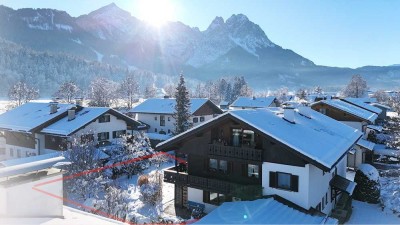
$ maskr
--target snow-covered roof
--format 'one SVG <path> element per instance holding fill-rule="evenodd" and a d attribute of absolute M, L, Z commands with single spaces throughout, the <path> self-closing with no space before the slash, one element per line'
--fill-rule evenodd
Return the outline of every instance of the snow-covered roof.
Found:
<path fill-rule="evenodd" d="M 46 159 L 38 160 L 30 159 L 33 161 L 26 163 L 18 164 L 1 168 L 0 169 L 0 178 L 5 177 L 13 176 L 27 173 L 31 172 L 45 169 L 50 168 L 55 164 L 57 163 L 65 160 L 65 157 L 61 156 L 57 156 L 55 157 L 51 157 Z M 29 158 L 33 158 L 35 157 L 31 157 Z"/>
<path fill-rule="evenodd" d="M 237 107 L 251 108 L 263 108 L 268 107 L 273 103 L 276 98 L 273 96 L 269 96 L 267 97 L 239 97 L 229 106 L 233 107 Z"/>
<path fill-rule="evenodd" d="M 225 106 L 230 104 L 229 103 L 228 101 L 222 101 L 218 104 L 221 106 L 221 105 Z"/>
<path fill-rule="evenodd" d="M 126 223 L 121 222 L 90 213 L 89 213 L 76 209 L 65 206 L 63 206 L 63 218 L 54 218 L 48 217 L 49 218 L 44 217 L 38 218 L 27 217 L 21 218 L 12 218 L 10 217 L 6 218 L 2 218 L 2 224 L 13 225 L 23 225 L 21 224 L 28 225 L 95 225 L 93 224 L 100 225 L 126 225 Z"/>
<path fill-rule="evenodd" d="M 37 161 L 44 160 L 52 158 L 59 157 L 60 155 L 60 153 L 56 152 L 57 153 L 52 153 L 41 155 L 34 156 L 21 158 L 13 159 L 2 161 L 0 163 L 0 167 L 6 167 L 18 165 L 22 164 L 29 163 Z"/>
<path fill-rule="evenodd" d="M 378 103 L 371 103 L 370 105 L 377 107 L 384 108 L 388 110 L 391 110 L 391 106 L 390 108 L 389 106 Z"/>
<path fill-rule="evenodd" d="M 295 110 L 294 115 L 295 123 L 291 123 L 282 118 L 282 114 L 273 112 L 268 109 L 249 109 L 247 110 L 234 110 L 227 112 L 204 123 L 157 145 L 158 148 L 187 134 L 201 128 L 214 121 L 224 116 L 230 115 L 248 124 L 263 133 L 277 140 L 310 159 L 329 169 L 334 166 L 338 159 L 346 153 L 362 135 L 361 132 L 331 118 L 312 110 L 309 110 L 311 118 L 306 117 L 302 115 Z"/>
<path fill-rule="evenodd" d="M 338 100 L 323 100 L 312 104 L 317 104 L 322 103 L 326 104 L 343 111 L 353 115 L 362 119 L 368 121 L 372 123 L 376 120 L 378 116 L 377 114 L 361 108 L 357 106 L 351 104 L 344 101 Z"/>
<path fill-rule="evenodd" d="M 12 110 L 6 112 L 0 115 L 0 129 L 5 129 L 9 130 L 18 131 L 29 132 L 36 128 L 57 117 L 64 113 L 69 109 L 76 105 L 70 104 L 58 104 L 58 109 L 56 113 L 50 114 L 50 103 L 26 103 Z"/>
<path fill-rule="evenodd" d="M 173 136 L 169 134 L 150 133 L 146 133 L 146 135 L 147 135 L 149 139 L 158 140 L 167 140 Z"/>
<path fill-rule="evenodd" d="M 379 114 L 383 111 L 381 109 L 373 106 L 364 102 L 363 99 L 357 98 L 344 98 L 346 99 L 341 99 L 343 100 L 350 103 L 355 105 L 372 112 L 377 113 L 375 114 Z"/>
<path fill-rule="evenodd" d="M 48 126 L 41 130 L 42 133 L 54 134 L 67 136 L 77 130 L 94 120 L 98 117 L 110 110 L 110 108 L 102 107 L 86 107 L 84 108 L 78 112 L 76 112 L 75 119 L 69 121 L 67 116 Z"/>
<path fill-rule="evenodd" d="M 358 145 L 369 150 L 373 150 L 375 145 L 375 143 L 369 141 L 361 138 L 361 139 L 358 140 L 357 145 Z"/>
<path fill-rule="evenodd" d="M 267 199 L 261 199 L 253 201 L 248 201 L 226 202 L 195 223 L 196 224 L 338 224 L 338 220 L 328 217 L 307 214 L 292 208 L 277 201 L 272 198 Z"/>
<path fill-rule="evenodd" d="M 380 132 L 382 132 L 383 128 L 382 126 L 372 125 L 368 125 L 367 128 Z"/>
<path fill-rule="evenodd" d="M 152 99 L 148 99 L 142 103 L 133 108 L 128 112 L 132 113 L 144 113 L 165 114 L 174 114 L 175 110 L 176 100 L 173 98 L 150 98 Z M 193 98 L 191 99 L 190 100 L 190 113 L 192 114 L 195 112 L 208 101 L 210 101 L 208 99 L 198 98 Z"/>

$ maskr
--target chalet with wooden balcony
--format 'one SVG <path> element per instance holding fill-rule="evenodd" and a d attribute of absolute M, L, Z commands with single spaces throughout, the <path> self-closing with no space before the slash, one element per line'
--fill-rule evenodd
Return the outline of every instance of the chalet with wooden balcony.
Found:
<path fill-rule="evenodd" d="M 279 196 L 307 210 L 314 209 L 328 214 L 333 207 L 340 193 L 352 194 L 355 184 L 345 179 L 346 161 L 345 155 L 363 134 L 354 129 L 306 107 L 302 107 L 298 109 L 289 108 L 273 111 L 266 109 L 233 110 L 228 112 L 157 145 L 157 150 L 167 151 L 175 150 L 176 158 L 176 165 L 164 171 L 164 181 L 175 184 L 175 205 L 182 207 L 187 207 L 195 205 L 203 207 L 209 212 L 225 201 L 253 200 L 271 195 Z M 343 181 L 340 185 L 332 179 Z"/>

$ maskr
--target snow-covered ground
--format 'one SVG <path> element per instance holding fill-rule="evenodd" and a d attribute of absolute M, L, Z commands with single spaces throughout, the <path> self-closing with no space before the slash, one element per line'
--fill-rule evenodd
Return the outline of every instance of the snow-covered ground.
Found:
<path fill-rule="evenodd" d="M 353 208 L 352 215 L 350 219 L 346 224 L 400 224 L 400 220 L 399 216 L 400 210 L 400 176 L 394 176 L 392 177 L 380 177 L 381 189 L 381 197 L 385 206 L 384 210 L 380 204 L 370 204 L 354 200 L 352 204 Z M 350 180 L 354 180 L 355 175 L 355 171 L 347 171 L 346 178 Z"/>
<path fill-rule="evenodd" d="M 382 209 L 379 204 L 370 204 L 354 200 L 353 201 L 352 203 L 353 207 L 353 211 L 351 217 L 347 223 L 345 224 L 400 224 L 400 218 L 398 217 L 394 214 L 385 210 L 386 211 L 382 211 Z"/>

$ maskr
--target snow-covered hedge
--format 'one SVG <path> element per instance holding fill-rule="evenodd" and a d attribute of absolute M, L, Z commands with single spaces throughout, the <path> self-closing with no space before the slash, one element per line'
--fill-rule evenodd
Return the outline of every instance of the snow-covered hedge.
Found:
<path fill-rule="evenodd" d="M 379 203 L 380 199 L 380 192 L 379 173 L 376 168 L 369 164 L 361 164 L 357 171 L 356 172 L 355 178 L 354 180 L 357 184 L 353 195 L 354 199 L 361 201 L 371 203 L 375 203 L 373 204 Z"/>

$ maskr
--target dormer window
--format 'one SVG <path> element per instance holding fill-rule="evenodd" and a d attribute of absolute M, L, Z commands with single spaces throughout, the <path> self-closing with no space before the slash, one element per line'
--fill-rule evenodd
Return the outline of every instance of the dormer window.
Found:
<path fill-rule="evenodd" d="M 99 123 L 103 123 L 110 122 L 110 115 L 103 115 L 99 117 Z"/>

